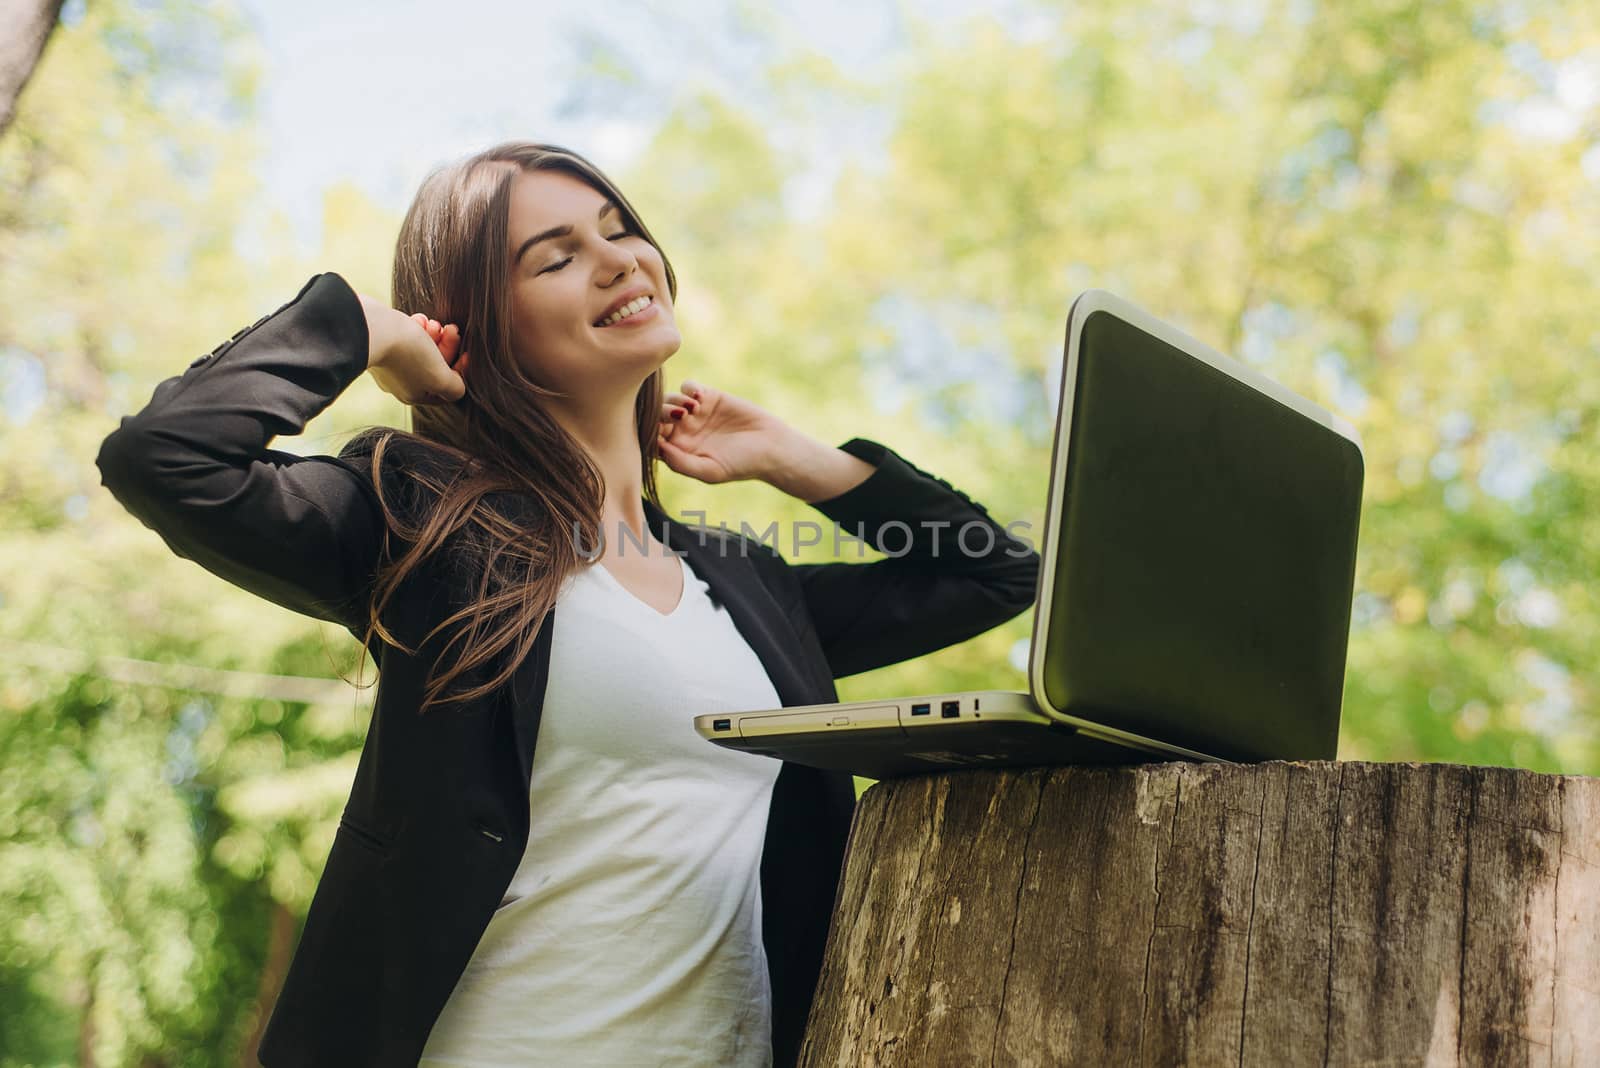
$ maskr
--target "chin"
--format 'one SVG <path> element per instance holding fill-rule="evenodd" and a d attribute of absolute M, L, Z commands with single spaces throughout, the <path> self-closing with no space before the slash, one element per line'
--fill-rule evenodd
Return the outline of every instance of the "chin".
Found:
<path fill-rule="evenodd" d="M 664 362 L 677 352 L 681 346 L 681 337 L 675 329 L 671 333 L 670 339 L 664 340 L 658 354 L 658 361 Z"/>

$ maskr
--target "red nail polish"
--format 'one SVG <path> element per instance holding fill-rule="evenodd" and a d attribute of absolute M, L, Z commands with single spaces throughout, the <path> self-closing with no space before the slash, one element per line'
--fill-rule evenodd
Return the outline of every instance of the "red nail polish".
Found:
<path fill-rule="evenodd" d="M 680 409 L 676 409 L 671 414 L 672 419 L 681 419 L 685 414 L 684 410 Z"/>

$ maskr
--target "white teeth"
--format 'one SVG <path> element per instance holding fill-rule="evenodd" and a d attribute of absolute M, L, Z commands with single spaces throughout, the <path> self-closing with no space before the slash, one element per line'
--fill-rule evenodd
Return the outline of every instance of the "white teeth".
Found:
<path fill-rule="evenodd" d="M 638 298 L 619 309 L 611 315 L 600 321 L 599 326 L 608 326 L 620 320 L 638 312 L 649 306 L 652 302 L 652 298 L 647 295 Z"/>

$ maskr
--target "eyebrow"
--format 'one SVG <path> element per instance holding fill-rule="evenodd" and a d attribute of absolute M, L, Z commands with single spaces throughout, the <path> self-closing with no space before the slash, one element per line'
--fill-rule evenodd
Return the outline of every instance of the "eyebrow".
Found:
<path fill-rule="evenodd" d="M 525 252 L 533 246 L 543 241 L 570 235 L 573 229 L 571 225 L 562 225 L 545 230 L 527 239 L 518 249 L 513 259 L 513 266 L 517 265 Z M 616 203 L 608 200 L 599 210 L 597 219 L 603 219 L 609 213 L 618 209 Z"/>

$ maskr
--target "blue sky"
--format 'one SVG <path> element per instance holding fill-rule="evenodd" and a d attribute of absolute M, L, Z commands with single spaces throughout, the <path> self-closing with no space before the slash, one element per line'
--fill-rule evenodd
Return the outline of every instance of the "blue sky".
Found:
<path fill-rule="evenodd" d="M 874 153 L 887 119 L 864 106 L 809 111 L 802 126 L 768 106 L 762 75 L 777 55 L 770 42 L 781 41 L 787 54 L 808 49 L 862 80 L 889 85 L 906 53 L 910 24 L 948 34 L 974 14 L 994 16 L 1020 37 L 1048 29 L 1042 5 L 1024 0 L 917 0 L 786 0 L 777 4 L 756 0 L 617 0 L 606 4 L 553 0 L 513 3 L 488 0 L 392 0 L 381 5 L 320 0 L 238 0 L 248 22 L 255 28 L 264 65 L 260 96 L 267 199 L 290 215 L 302 237 L 313 237 L 324 187 L 349 180 L 398 213 L 432 166 L 501 140 L 523 138 L 567 144 L 611 171 L 623 169 L 679 94 L 707 86 L 761 114 L 777 147 L 816 147 L 807 158 L 842 160 Z M 1501 116 L 1534 136 L 1565 138 L 1600 94 L 1600 69 L 1590 62 L 1548 68 L 1549 97 Z M 795 175 L 794 206 L 803 212 L 819 203 L 833 172 Z M 598 52 L 618 76 L 601 80 L 581 76 Z M 1585 160 L 1585 171 L 1600 179 L 1599 149 Z"/>
<path fill-rule="evenodd" d="M 264 68 L 259 90 L 268 200 L 289 213 L 299 232 L 314 227 L 322 189 L 337 181 L 352 181 L 384 205 L 399 212 L 432 166 L 501 140 L 523 138 L 567 144 L 611 171 L 626 165 L 679 93 L 708 86 L 762 111 L 761 75 L 774 54 L 766 40 L 816 52 L 852 75 L 878 79 L 891 72 L 905 42 L 906 26 L 899 3 L 822 0 L 782 4 L 739 3 L 734 0 L 681 0 L 670 5 L 629 0 L 610 4 L 410 0 L 374 5 L 285 0 L 243 0 L 242 9 L 258 36 Z M 873 151 L 874 115 L 848 110 L 809 116 L 808 130 L 773 128 L 775 138 L 811 138 L 855 152 Z M 924 1 L 915 6 L 917 21 L 952 27 L 963 14 L 1013 7 Z M 580 75 L 596 52 L 606 56 L 619 78 L 585 80 Z"/>

